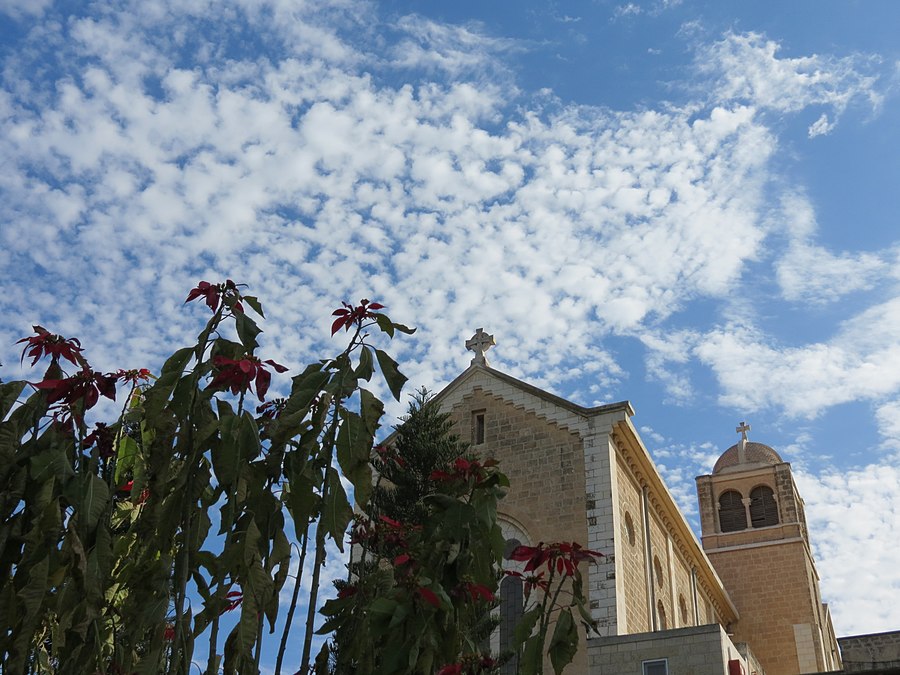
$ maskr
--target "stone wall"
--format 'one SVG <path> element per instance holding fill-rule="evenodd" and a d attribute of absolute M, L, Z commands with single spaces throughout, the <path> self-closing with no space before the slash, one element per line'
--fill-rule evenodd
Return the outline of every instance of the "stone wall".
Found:
<path fill-rule="evenodd" d="M 838 638 L 842 656 L 844 672 L 859 672 L 877 668 L 900 667 L 900 631 Z"/>
<path fill-rule="evenodd" d="M 740 661 L 746 675 L 764 675 L 764 673 L 750 670 L 751 661 L 741 654 L 718 623 L 701 626 L 634 635 L 595 639 L 588 641 L 589 665 L 588 675 L 640 675 L 643 661 L 663 659 L 667 660 L 668 672 L 674 675 L 726 675 L 729 660 Z"/>

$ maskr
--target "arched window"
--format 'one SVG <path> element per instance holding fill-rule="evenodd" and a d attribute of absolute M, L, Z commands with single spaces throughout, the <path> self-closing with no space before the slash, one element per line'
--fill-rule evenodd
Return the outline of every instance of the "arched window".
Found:
<path fill-rule="evenodd" d="M 508 575 L 501 581 L 498 594 L 499 598 L 499 624 L 490 637 L 490 652 L 497 654 L 512 649 L 515 643 L 514 638 L 515 628 L 523 616 L 525 608 L 524 589 L 522 578 Z M 505 569 L 520 572 L 524 570 L 525 562 L 510 560 L 512 553 L 519 545 L 529 545 L 530 541 L 526 532 L 518 525 L 506 518 L 500 517 L 498 522 L 505 539 L 505 546 L 503 554 Z M 500 671 L 500 675 L 516 675 L 518 668 L 518 657 L 514 656 L 502 666 Z"/>
<path fill-rule="evenodd" d="M 504 652 L 514 647 L 514 636 L 516 626 L 524 614 L 524 602 L 523 579 L 513 576 L 507 576 L 502 581 L 499 588 L 500 606 L 500 618 L 499 633 L 500 651 Z M 518 671 L 518 657 L 515 655 L 502 665 L 500 675 L 515 675 Z"/>
<path fill-rule="evenodd" d="M 688 609 L 686 600 L 683 594 L 679 594 L 679 612 L 682 626 L 688 626 Z"/>
<path fill-rule="evenodd" d="M 661 588 L 663 587 L 663 571 L 661 563 L 658 556 L 654 556 L 654 560 L 653 562 L 655 575 L 658 586 Z"/>
<path fill-rule="evenodd" d="M 740 493 L 732 489 L 721 494 L 719 498 L 719 522 L 721 532 L 729 532 L 743 530 L 747 528 L 746 512 L 742 501 L 742 497 Z"/>
<path fill-rule="evenodd" d="M 634 546 L 636 542 L 634 525 L 630 513 L 626 512 L 624 519 L 624 523 L 626 538 L 630 546 Z"/>
<path fill-rule="evenodd" d="M 659 630 L 667 630 L 667 620 L 664 606 L 662 600 L 657 601 L 657 610 L 659 622 Z"/>
<path fill-rule="evenodd" d="M 751 491 L 750 496 L 751 500 L 750 509 L 751 523 L 754 528 L 776 525 L 779 523 L 777 502 L 775 500 L 773 490 L 767 486 L 758 486 Z"/>

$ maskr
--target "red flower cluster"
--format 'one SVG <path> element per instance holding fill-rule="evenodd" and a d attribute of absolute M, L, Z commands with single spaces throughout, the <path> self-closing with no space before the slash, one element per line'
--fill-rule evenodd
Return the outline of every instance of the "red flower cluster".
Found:
<path fill-rule="evenodd" d="M 97 422 L 93 431 L 85 437 L 82 443 L 82 448 L 86 449 L 91 447 L 96 444 L 100 456 L 104 458 L 109 458 L 114 454 L 113 441 L 113 434 L 106 424 L 101 422 Z"/>
<path fill-rule="evenodd" d="M 549 583 L 544 577 L 544 571 L 534 575 L 526 575 L 517 571 L 509 570 L 504 570 L 505 576 L 513 576 L 522 579 L 524 583 L 524 595 L 527 602 L 531 593 L 535 588 L 539 588 L 545 593 L 549 591 Z"/>
<path fill-rule="evenodd" d="M 373 449 L 382 467 L 392 463 L 401 468 L 405 467 L 405 461 L 398 455 L 393 447 L 382 445 L 376 445 Z"/>
<path fill-rule="evenodd" d="M 153 378 L 152 372 L 145 368 L 139 369 L 131 369 L 127 370 L 119 369 L 115 374 L 116 379 L 125 382 L 129 382 L 136 386 L 141 381 L 146 382 Z"/>
<path fill-rule="evenodd" d="M 212 284 L 206 281 L 200 281 L 197 286 L 190 291 L 185 303 L 189 302 L 201 297 L 205 298 L 205 302 L 213 313 L 217 310 L 222 299 L 226 298 L 232 309 L 243 314 L 243 307 L 240 301 L 241 297 L 237 289 L 237 285 L 229 278 L 225 283 L 216 284 Z"/>
<path fill-rule="evenodd" d="M 437 673 L 437 675 L 478 675 L 491 672 L 501 664 L 489 656 L 475 655 L 466 656 L 461 662 L 443 666 Z"/>
<path fill-rule="evenodd" d="M 260 401 L 263 401 L 271 381 L 271 375 L 263 364 L 271 365 L 278 373 L 285 373 L 288 369 L 270 359 L 263 362 L 255 356 L 247 355 L 238 360 L 232 359 L 222 356 L 215 356 L 212 363 L 218 371 L 210 384 L 210 388 L 223 388 L 228 389 L 234 394 L 251 389 L 254 383 L 256 388 L 256 393 Z"/>
<path fill-rule="evenodd" d="M 436 608 L 440 608 L 440 600 L 438 596 L 430 589 L 423 586 L 419 586 L 416 590 L 419 595 L 427 602 Z"/>
<path fill-rule="evenodd" d="M 348 331 L 353 325 L 360 326 L 366 318 L 371 318 L 374 316 L 373 312 L 377 310 L 384 309 L 384 306 L 376 302 L 371 303 L 366 299 L 362 299 L 359 306 L 354 307 L 347 302 L 342 302 L 343 307 L 335 310 L 332 315 L 338 317 L 332 324 L 331 333 L 332 336 L 342 328 Z"/>
<path fill-rule="evenodd" d="M 454 463 L 452 472 L 443 471 L 437 470 L 430 473 L 429 478 L 435 481 L 450 481 L 459 480 L 466 481 L 473 479 L 476 485 L 481 483 L 486 479 L 487 475 L 486 469 L 496 466 L 499 463 L 493 459 L 489 459 L 482 463 L 476 460 L 468 460 L 464 458 L 457 458 Z"/>
<path fill-rule="evenodd" d="M 575 573 L 578 564 L 584 561 L 591 561 L 595 558 L 603 557 L 603 553 L 582 548 L 578 543 L 567 543 L 563 542 L 546 545 L 542 542 L 535 546 L 518 546 L 512 552 L 510 559 L 526 563 L 524 572 L 534 571 L 546 563 L 548 572 L 552 572 L 555 565 L 557 573 L 572 577 Z"/>
<path fill-rule="evenodd" d="M 117 377 L 113 374 L 102 374 L 92 370 L 86 363 L 80 372 L 71 377 L 60 379 L 47 379 L 35 384 L 36 388 L 48 391 L 47 403 L 52 404 L 59 402 L 65 405 L 71 405 L 80 400 L 84 400 L 84 409 L 88 410 L 94 406 L 102 395 L 114 401 L 116 396 L 115 387 Z"/>
<path fill-rule="evenodd" d="M 470 582 L 464 582 L 462 585 L 463 592 L 469 595 L 473 601 L 477 601 L 482 600 L 486 602 L 492 602 L 495 598 L 490 589 L 483 585 Z"/>
<path fill-rule="evenodd" d="M 150 491 L 149 488 L 144 488 L 141 492 L 137 499 L 135 503 L 138 504 L 142 504 L 146 502 L 150 495 Z M 117 489 L 121 492 L 127 492 L 132 493 L 135 481 L 131 480 L 126 483 Z"/>
<path fill-rule="evenodd" d="M 283 411 L 287 403 L 287 398 L 280 397 L 257 406 L 256 411 L 263 418 L 267 420 L 277 419 Z"/>
<path fill-rule="evenodd" d="M 33 329 L 37 335 L 21 339 L 15 344 L 26 343 L 21 358 L 22 363 L 26 355 L 32 359 L 31 366 L 35 365 L 43 356 L 49 355 L 54 362 L 58 362 L 59 358 L 65 358 L 75 366 L 86 366 L 84 359 L 81 355 L 82 350 L 79 340 L 75 338 L 67 339 L 51 333 L 39 325 L 34 325 Z"/>
<path fill-rule="evenodd" d="M 231 591 L 226 594 L 227 605 L 220 613 L 220 615 L 228 611 L 232 611 L 242 604 L 243 595 L 241 591 Z"/>

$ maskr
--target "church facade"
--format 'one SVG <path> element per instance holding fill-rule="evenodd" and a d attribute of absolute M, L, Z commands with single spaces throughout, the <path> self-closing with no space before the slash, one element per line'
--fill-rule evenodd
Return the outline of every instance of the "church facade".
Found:
<path fill-rule="evenodd" d="M 609 675 L 621 673 L 648 675 L 726 673 L 789 675 L 840 670 L 840 655 L 826 606 L 822 604 L 800 497 L 788 465 L 768 446 L 750 442 L 743 424 L 741 441 L 723 454 L 711 475 L 697 478 L 703 538 L 699 542 L 659 474 L 631 419 L 635 411 L 627 401 L 587 409 L 491 368 L 485 356 L 494 339 L 480 329 L 466 346 L 476 353 L 471 365 L 436 396 L 439 405 L 451 414 L 458 434 L 482 455 L 498 458 L 513 487 L 501 504 L 500 523 L 510 545 L 574 540 L 606 555 L 587 572 L 589 608 L 601 636 L 587 637 L 567 672 Z M 502 649 L 521 604 L 521 591 L 501 585 L 502 623 L 493 645 Z"/>

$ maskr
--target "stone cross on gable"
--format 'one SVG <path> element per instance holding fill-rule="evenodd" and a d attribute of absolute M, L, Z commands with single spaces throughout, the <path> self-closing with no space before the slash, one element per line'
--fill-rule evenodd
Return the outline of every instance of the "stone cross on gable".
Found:
<path fill-rule="evenodd" d="M 472 365 L 479 364 L 487 367 L 489 364 L 485 356 L 488 349 L 496 344 L 493 336 L 484 332 L 480 326 L 476 331 L 472 338 L 466 341 L 465 345 L 467 349 L 474 352 L 475 356 L 471 362 Z"/>

